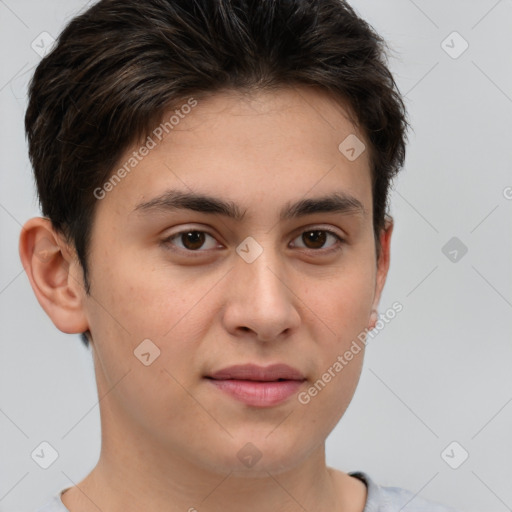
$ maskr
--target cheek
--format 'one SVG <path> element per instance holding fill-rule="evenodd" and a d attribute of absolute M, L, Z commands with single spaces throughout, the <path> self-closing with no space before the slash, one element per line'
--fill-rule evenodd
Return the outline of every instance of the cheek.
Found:
<path fill-rule="evenodd" d="M 307 388 L 298 396 L 298 400 L 305 416 L 300 421 L 301 429 L 307 434 L 323 439 L 327 437 L 345 413 L 353 397 L 358 384 L 361 373 L 364 350 L 362 350 L 348 362 L 336 364 L 337 353 L 333 354 L 331 359 L 323 366 Z"/>
<path fill-rule="evenodd" d="M 113 266 L 101 265 L 95 269 L 96 283 L 91 290 L 94 297 L 90 307 L 96 312 L 95 325 L 102 329 L 110 325 L 110 333 L 118 331 L 116 338 L 129 336 L 135 341 L 147 338 L 154 339 L 167 339 L 173 332 L 182 330 L 191 324 L 190 316 L 204 310 L 207 305 L 202 300 L 218 279 L 217 275 L 198 277 L 190 272 L 168 266 L 150 266 L 141 261 L 119 258 L 115 258 L 111 255 L 109 260 L 118 262 Z"/>
<path fill-rule="evenodd" d="M 358 268 L 343 269 L 340 276 L 320 285 L 317 283 L 314 287 L 314 294 L 310 294 L 310 298 L 314 296 L 315 310 L 319 318 L 328 329 L 327 344 L 340 349 L 367 327 L 370 312 L 375 290 L 375 273 L 367 266 Z"/>
<path fill-rule="evenodd" d="M 325 416 L 331 428 L 339 420 L 351 401 L 359 380 L 363 364 L 365 347 L 364 338 L 368 323 L 374 291 L 375 274 L 368 270 L 370 266 L 366 265 L 343 272 L 340 278 L 334 279 L 327 285 L 315 288 L 315 294 L 318 318 L 310 320 L 317 326 L 313 336 L 317 343 L 319 358 L 313 386 L 304 398 L 311 401 L 312 409 Z"/>
<path fill-rule="evenodd" d="M 164 268 L 143 267 L 126 260 L 119 259 L 115 269 L 105 266 L 97 267 L 98 286 L 91 288 L 93 296 L 88 305 L 91 331 L 105 376 L 111 386 L 129 372 L 126 395 L 132 397 L 136 403 L 144 404 L 147 399 L 144 390 L 153 390 L 155 396 L 164 401 L 180 391 L 179 382 L 185 384 L 190 381 L 193 370 L 199 367 L 200 346 L 211 326 L 211 319 L 217 303 L 202 300 L 219 279 L 216 275 L 203 278 L 179 276 L 177 271 Z M 149 352 L 146 358 L 154 362 L 147 366 L 136 356 Z M 160 390 L 167 390 L 162 395 Z"/>

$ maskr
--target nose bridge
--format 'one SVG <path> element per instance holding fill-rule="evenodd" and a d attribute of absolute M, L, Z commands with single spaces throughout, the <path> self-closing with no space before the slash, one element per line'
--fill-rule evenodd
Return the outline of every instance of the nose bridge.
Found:
<path fill-rule="evenodd" d="M 291 286 L 286 284 L 286 272 L 282 257 L 269 236 L 260 243 L 253 238 L 249 237 L 237 247 L 238 255 L 232 277 L 236 280 L 236 284 L 231 291 L 235 293 L 230 297 L 230 313 L 229 317 L 232 328 L 248 327 L 262 338 L 273 339 L 285 330 L 296 326 L 299 320 L 299 316 L 293 304 L 293 295 L 290 290 Z"/>
<path fill-rule="evenodd" d="M 269 236 L 264 242 L 260 243 L 250 236 L 245 241 L 240 244 L 237 251 L 241 261 L 237 261 L 237 273 L 239 273 L 244 290 L 252 295 L 261 296 L 268 304 L 271 300 L 282 299 L 286 296 L 286 288 L 282 281 L 283 268 L 282 261 L 277 252 L 273 247 Z"/>

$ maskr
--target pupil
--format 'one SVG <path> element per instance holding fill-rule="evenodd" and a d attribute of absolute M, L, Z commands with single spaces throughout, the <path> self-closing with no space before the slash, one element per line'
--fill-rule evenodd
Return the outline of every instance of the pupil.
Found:
<path fill-rule="evenodd" d="M 326 238 L 326 233 L 323 231 L 318 230 L 316 231 L 311 231 L 307 233 L 303 234 L 308 238 L 308 241 L 312 241 L 312 243 L 317 245 L 314 245 L 314 248 L 320 248 L 325 244 Z M 306 240 L 303 235 L 303 240 L 307 246 Z"/>
<path fill-rule="evenodd" d="M 191 249 L 196 249 L 201 247 L 204 243 L 204 233 L 197 231 L 193 231 L 184 234 L 185 241 L 182 240 L 186 248 Z"/>

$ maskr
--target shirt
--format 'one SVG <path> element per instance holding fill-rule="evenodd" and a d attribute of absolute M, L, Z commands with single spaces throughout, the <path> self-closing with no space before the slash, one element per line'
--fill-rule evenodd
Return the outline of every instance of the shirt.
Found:
<path fill-rule="evenodd" d="M 357 471 L 348 474 L 361 480 L 366 484 L 367 490 L 367 500 L 363 512 L 458 512 L 457 510 L 448 506 L 417 496 L 410 491 L 396 487 L 384 487 L 377 484 L 365 472 Z M 61 494 L 69 488 L 65 488 L 52 498 L 53 499 L 45 505 L 35 512 L 69 512 L 62 502 Z"/>

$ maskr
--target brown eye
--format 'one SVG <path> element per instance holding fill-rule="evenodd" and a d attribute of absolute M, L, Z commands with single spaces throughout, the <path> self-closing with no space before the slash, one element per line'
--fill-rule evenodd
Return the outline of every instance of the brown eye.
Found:
<path fill-rule="evenodd" d="M 336 250 L 345 241 L 333 231 L 322 229 L 317 229 L 313 230 L 308 230 L 301 233 L 302 234 L 295 239 L 300 241 L 302 243 L 296 246 L 315 251 L 326 250 L 324 251 Z M 325 248 L 325 245 L 329 239 L 335 241 Z"/>
<path fill-rule="evenodd" d="M 215 238 L 206 232 L 197 230 L 186 230 L 175 234 L 165 240 L 164 243 L 170 245 L 174 245 L 183 250 L 200 252 L 198 250 L 202 248 L 207 249 L 215 248 L 217 245 Z M 209 247 L 202 247 L 208 242 L 208 238 L 211 239 Z"/>
<path fill-rule="evenodd" d="M 308 248 L 316 249 L 320 249 L 325 244 L 327 237 L 325 231 L 315 230 L 317 231 L 307 231 L 302 234 L 302 239 L 305 243 Z"/>
<path fill-rule="evenodd" d="M 203 232 L 192 231 L 190 232 L 186 232 L 181 234 L 180 236 L 184 246 L 186 249 L 193 250 L 199 249 L 204 243 L 205 237 Z"/>

